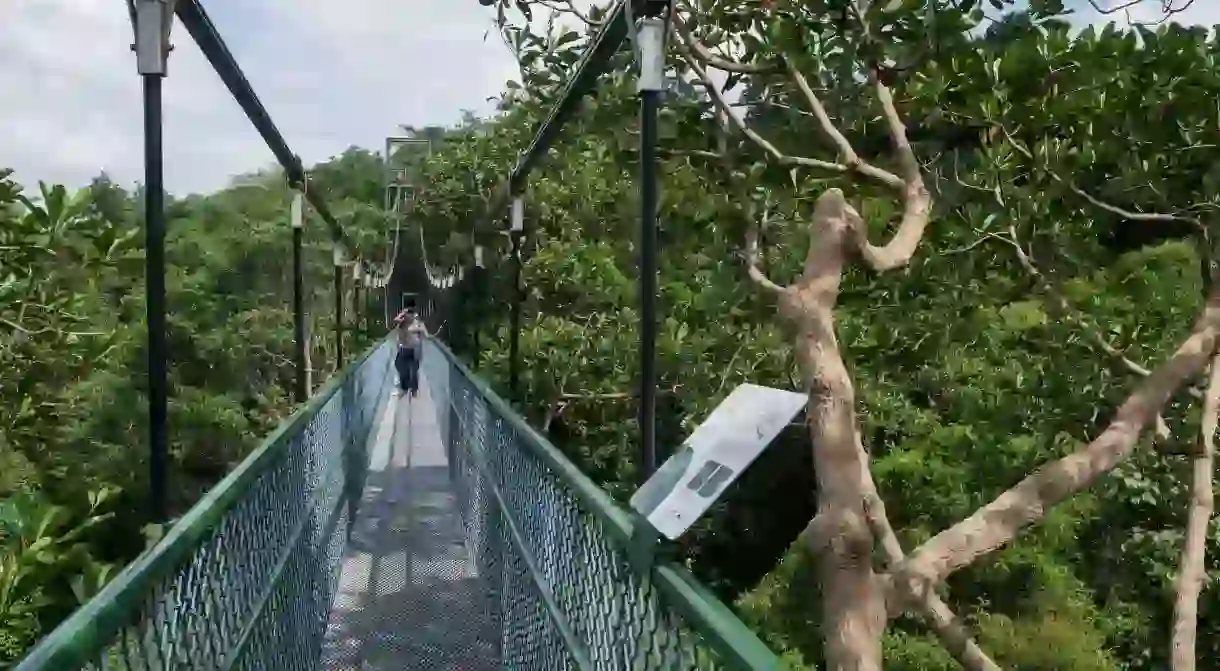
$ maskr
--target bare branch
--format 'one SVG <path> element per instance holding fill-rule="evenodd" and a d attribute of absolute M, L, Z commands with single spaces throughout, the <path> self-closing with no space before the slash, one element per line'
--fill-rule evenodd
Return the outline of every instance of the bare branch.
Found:
<path fill-rule="evenodd" d="M 1101 329 L 1070 303 L 1067 299 L 1038 268 L 1018 240 L 1015 226 L 1009 225 L 1008 237 L 987 233 L 983 234 L 988 238 L 993 238 L 1013 247 L 1019 262 L 1027 273 L 1038 282 L 1040 287 L 1065 317 L 1074 322 L 1085 333 L 1090 344 L 1102 353 L 1111 358 L 1126 371 L 1141 377 L 1146 377 L 1151 374 L 1146 367 L 1132 360 L 1106 340 Z M 1170 433 L 1162 415 L 1157 414 L 1155 429 L 1158 436 L 1163 439 L 1168 438 Z M 1191 386 L 1186 392 L 1196 398 L 1203 398 L 1203 393 Z"/>
<path fill-rule="evenodd" d="M 751 225 L 746 234 L 746 249 L 745 253 L 749 278 L 761 287 L 772 292 L 783 293 L 786 289 L 768 278 L 761 268 L 760 263 L 761 252 L 759 248 L 757 227 Z"/>
<path fill-rule="evenodd" d="M 548 0 L 535 0 L 540 4 L 548 8 L 557 13 L 568 14 L 575 16 L 584 23 L 590 26 L 600 26 L 604 24 L 605 20 L 593 20 L 586 14 L 577 9 L 573 0 L 554 0 L 553 2 Z M 560 2 L 567 6 L 559 6 Z"/>
<path fill-rule="evenodd" d="M 893 173 L 876 167 L 861 159 L 847 139 L 832 121 L 817 95 L 816 95 L 803 75 L 789 59 L 785 59 L 785 67 L 789 75 L 808 103 L 823 132 L 838 148 L 841 160 L 850 169 L 877 180 L 890 187 L 900 189 L 904 187 L 904 181 Z"/>
<path fill-rule="evenodd" d="M 904 209 L 902 219 L 894 236 L 884 247 L 876 248 L 863 239 L 860 251 L 865 263 L 877 273 L 905 265 L 909 262 L 924 234 L 931 215 L 931 197 L 924 183 L 919 163 L 907 138 L 905 126 L 895 106 L 890 89 L 873 73 L 874 88 L 890 133 L 902 172 Z M 865 229 L 861 226 L 856 228 L 859 239 L 864 237 Z"/>
<path fill-rule="evenodd" d="M 1169 213 L 1139 212 L 1125 209 L 1101 200 L 1081 189 L 1073 183 L 1048 167 L 1043 169 L 1056 181 L 1062 184 L 1074 193 L 1096 207 L 1131 221 L 1142 222 L 1180 222 L 1189 223 L 1201 230 L 1206 230 L 1205 226 L 1198 218 Z M 1035 160 L 1033 153 L 1013 136 L 1007 128 L 1000 126 L 1001 131 L 1012 146 L 1031 161 Z"/>
<path fill-rule="evenodd" d="M 731 357 L 727 365 L 724 369 L 725 373 L 720 376 L 720 382 L 715 392 L 709 398 L 715 399 L 719 397 L 727 383 L 730 377 L 729 373 L 733 371 L 736 362 L 749 340 L 743 338 Z M 756 361 L 754 368 L 758 367 Z"/>
<path fill-rule="evenodd" d="M 968 671 L 1000 671 L 1000 667 L 981 649 L 947 604 L 933 591 L 929 591 L 924 599 L 918 604 L 925 620 L 952 656 Z M 898 565 L 905 559 L 905 553 L 888 519 L 883 501 L 878 492 L 870 471 L 866 466 L 863 471 L 864 502 L 865 514 L 874 535 L 880 541 L 889 568 Z M 868 464 L 862 441 L 857 430 L 856 437 L 857 448 L 861 453 L 861 463 Z"/>
<path fill-rule="evenodd" d="M 657 154 L 664 158 L 681 157 L 695 157 L 710 160 L 722 161 L 728 158 L 724 155 L 719 153 L 706 150 L 691 149 L 663 148 L 657 147 Z M 633 153 L 638 151 L 633 148 L 627 151 Z"/>
<path fill-rule="evenodd" d="M 1142 377 L 1150 376 L 1150 371 L 1140 364 L 1132 360 L 1106 340 L 1100 329 L 1080 311 L 1073 306 L 1067 299 L 1035 265 L 1018 240 L 1015 225 L 1010 225 L 1008 230 L 1009 238 L 990 234 L 985 235 L 1005 242 L 1012 246 L 1024 270 L 1035 280 L 1046 295 L 1051 298 L 1060 312 L 1084 331 L 1090 344 L 1129 372 Z M 1158 413 L 1155 418 L 1154 431 L 1158 438 L 1165 440 L 1172 436 L 1163 414 Z M 1192 387 L 1187 390 L 1192 396 L 1201 397 L 1200 392 Z"/>
<path fill-rule="evenodd" d="M 1112 7 L 1104 7 L 1099 4 L 1097 0 L 1088 0 L 1089 4 L 1092 6 L 1094 10 L 1104 15 L 1107 15 L 1126 10 L 1137 5 L 1141 4 L 1146 0 L 1128 0 Z"/>
<path fill-rule="evenodd" d="M 1096 348 L 1119 363 L 1123 368 L 1141 377 L 1146 377 L 1151 374 L 1145 367 L 1133 361 L 1107 341 L 1098 329 L 1081 313 L 1054 287 L 1050 281 L 1033 263 L 1031 259 L 1021 246 L 1017 237 L 1015 225 L 1010 225 L 1008 231 L 1010 237 L 993 236 L 1012 246 L 1023 269 L 1038 282 L 1043 291 L 1053 300 L 1057 308 L 1067 317 L 1078 325 L 1087 334 L 1088 338 Z"/>
<path fill-rule="evenodd" d="M 711 98 L 717 107 L 741 133 L 757 145 L 771 158 L 784 165 L 797 165 L 841 173 L 847 172 L 848 168 L 846 165 L 811 158 L 791 156 L 782 153 L 771 143 L 751 128 L 741 119 L 732 113 L 731 107 L 703 67 L 691 53 L 689 48 L 679 40 L 676 44 L 688 65 L 702 81 Z"/>
<path fill-rule="evenodd" d="M 722 71 L 749 74 L 754 74 L 775 71 L 774 67 L 763 65 L 738 62 L 722 58 L 714 53 L 694 36 L 689 26 L 676 10 L 672 16 L 672 22 L 683 43 L 689 48 L 695 58 L 707 65 Z"/>
<path fill-rule="evenodd" d="M 1192 463 L 1192 494 L 1177 583 L 1171 651 L 1172 671 L 1193 671 L 1196 667 L 1196 640 L 1198 613 L 1198 600 L 1206 574 L 1205 557 L 1209 523 L 1214 510 L 1213 479 L 1215 456 L 1215 437 L 1217 426 L 1217 416 L 1220 411 L 1220 355 L 1212 358 L 1211 371 L 1203 404 L 1200 451 Z"/>
<path fill-rule="evenodd" d="M 556 398 L 566 401 L 592 401 L 615 400 L 628 400 L 638 397 L 638 392 L 606 392 L 602 393 L 592 392 L 560 392 Z M 676 393 L 680 390 L 680 384 L 667 389 L 656 389 L 657 393 L 661 394 Z"/>
<path fill-rule="evenodd" d="M 1075 452 L 1043 466 L 966 519 L 938 534 L 915 550 L 910 557 L 894 570 L 891 580 L 891 606 L 910 598 L 923 599 L 934 586 L 974 560 L 1007 544 L 1024 528 L 1043 519 L 1052 507 L 1092 484 L 1099 477 L 1109 472 L 1131 453 L 1140 435 L 1184 382 L 1199 374 L 1215 354 L 1220 338 L 1220 294 L 1213 292 L 1191 334 L 1171 357 L 1142 381 L 1117 411 L 1111 424 L 1092 442 Z"/>
<path fill-rule="evenodd" d="M 556 400 L 549 406 L 540 431 L 545 435 L 549 432 L 554 420 L 566 409 L 567 405 L 565 402 Z"/>
<path fill-rule="evenodd" d="M 1094 10 L 1104 15 L 1110 15 L 1122 11 L 1126 16 L 1128 22 L 1133 25 L 1160 25 L 1175 15 L 1185 11 L 1194 4 L 1195 0 L 1185 0 L 1180 6 L 1176 4 L 1176 0 L 1160 0 L 1161 10 L 1161 18 L 1151 21 L 1144 22 L 1132 20 L 1130 9 L 1145 2 L 1145 0 L 1126 0 L 1111 7 L 1104 7 L 1096 0 L 1087 0 Z"/>
<path fill-rule="evenodd" d="M 854 209 L 847 208 L 856 250 L 870 269 L 880 272 L 903 266 L 909 261 L 923 236 L 931 214 L 931 197 L 924 184 L 918 161 L 908 141 L 904 125 L 895 107 L 888 87 L 876 79 L 875 87 L 903 172 L 902 178 L 875 168 L 856 157 L 854 165 L 786 155 L 731 112 L 730 106 L 703 68 L 684 46 L 678 45 L 687 63 L 701 80 L 715 104 L 737 129 L 781 164 L 806 166 L 836 172 L 858 171 L 903 192 L 904 204 L 903 218 L 893 238 L 884 247 L 876 247 L 867 241 L 867 227 Z M 819 102 L 815 108 L 815 116 L 821 108 L 820 122 L 824 119 L 823 127 L 836 143 L 841 138 L 840 151 L 845 145 L 851 157 L 856 155 L 845 138 L 835 129 Z M 813 101 L 818 100 L 805 81 L 804 88 Z M 789 74 L 804 80 L 793 68 Z"/>

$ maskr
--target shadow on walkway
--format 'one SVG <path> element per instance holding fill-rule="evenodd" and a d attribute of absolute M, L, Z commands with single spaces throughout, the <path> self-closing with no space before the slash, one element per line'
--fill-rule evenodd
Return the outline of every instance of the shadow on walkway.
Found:
<path fill-rule="evenodd" d="M 425 380 L 417 398 L 392 398 L 389 407 L 394 419 L 385 421 L 371 450 L 370 469 L 359 513 L 346 552 L 323 647 L 321 668 L 327 671 L 488 671 L 499 668 L 499 628 L 492 615 L 498 602 L 477 572 L 470 554 L 437 425 L 436 412 Z"/>

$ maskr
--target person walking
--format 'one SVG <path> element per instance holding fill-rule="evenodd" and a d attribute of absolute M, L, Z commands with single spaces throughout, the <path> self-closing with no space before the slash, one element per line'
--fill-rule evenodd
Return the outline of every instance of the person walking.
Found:
<path fill-rule="evenodd" d="M 399 376 L 399 388 L 401 392 L 410 392 L 411 396 L 418 396 L 419 367 L 422 359 L 423 341 L 428 334 L 426 327 L 412 308 L 406 308 L 395 318 L 397 343 L 396 366 Z"/>

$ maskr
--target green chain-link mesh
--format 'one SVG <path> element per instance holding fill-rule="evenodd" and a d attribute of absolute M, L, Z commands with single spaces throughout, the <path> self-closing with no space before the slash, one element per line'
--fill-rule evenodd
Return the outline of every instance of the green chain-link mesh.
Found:
<path fill-rule="evenodd" d="M 650 570 L 633 567 L 628 549 L 636 522 L 474 376 L 443 346 L 429 342 L 422 366 L 435 403 L 450 469 L 477 569 L 498 599 L 491 607 L 501 633 L 501 657 L 505 669 L 775 669 L 779 661 L 729 610 L 701 589 L 683 569 L 665 561 Z"/>

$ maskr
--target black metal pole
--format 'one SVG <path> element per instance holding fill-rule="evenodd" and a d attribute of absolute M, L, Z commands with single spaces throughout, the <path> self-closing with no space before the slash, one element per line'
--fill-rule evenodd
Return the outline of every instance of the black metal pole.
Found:
<path fill-rule="evenodd" d="M 292 241 L 294 336 L 295 340 L 294 355 L 294 364 L 296 369 L 295 388 L 296 400 L 300 403 L 305 401 L 309 394 L 307 382 L 304 295 L 303 262 L 303 228 L 293 221 Z"/>
<path fill-rule="evenodd" d="M 658 189 L 656 147 L 659 91 L 643 89 L 640 93 L 640 154 L 641 158 L 640 181 L 641 223 L 639 245 L 639 285 L 641 308 L 640 379 L 638 419 L 640 434 L 641 481 L 647 480 L 656 470 L 657 460 L 655 441 L 655 413 L 657 380 L 656 361 L 657 305 L 657 232 Z"/>
<path fill-rule="evenodd" d="M 166 227 L 164 206 L 162 128 L 162 75 L 146 73 L 143 77 L 145 153 L 146 297 L 146 316 L 148 335 L 148 383 L 150 450 L 149 468 L 151 514 L 154 524 L 168 520 L 167 485 L 168 455 L 168 401 L 165 266 L 165 247 Z"/>
<path fill-rule="evenodd" d="M 342 265 L 336 261 L 334 265 L 333 285 L 333 289 L 335 296 L 335 317 L 336 351 L 336 364 L 335 371 L 342 370 L 344 357 L 343 338 L 344 327 L 343 322 Z"/>
<path fill-rule="evenodd" d="M 509 358 L 509 380 L 510 396 L 513 401 L 520 402 L 519 385 L 519 369 L 520 365 L 519 342 L 522 295 L 520 280 L 522 269 L 521 247 L 523 231 L 513 231 L 511 237 L 512 241 L 513 267 L 511 290 L 512 295 Z"/>
<path fill-rule="evenodd" d="M 475 265 L 472 269 L 471 285 L 469 326 L 471 337 L 471 361 L 473 369 L 478 369 L 480 346 L 481 306 L 481 302 L 483 298 L 483 269 L 481 265 Z"/>
<path fill-rule="evenodd" d="M 361 282 L 358 278 L 353 285 L 353 323 L 354 337 L 360 338 L 362 333 L 362 322 L 363 308 L 361 288 Z"/>

